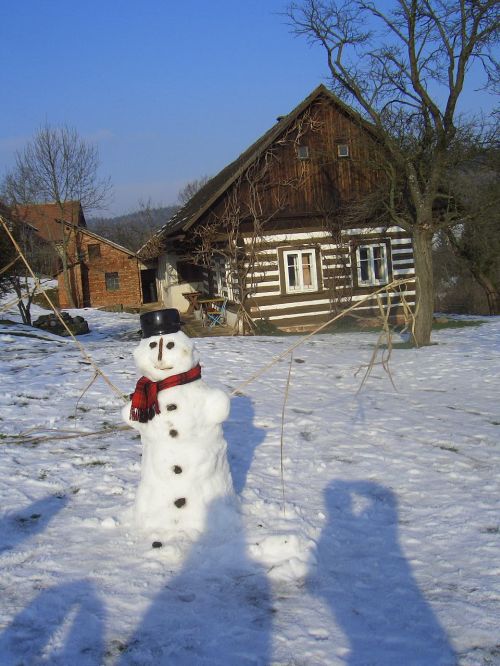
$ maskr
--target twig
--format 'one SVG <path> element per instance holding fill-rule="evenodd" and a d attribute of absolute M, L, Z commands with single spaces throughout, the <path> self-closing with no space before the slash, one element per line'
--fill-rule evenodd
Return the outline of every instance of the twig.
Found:
<path fill-rule="evenodd" d="M 54 440 L 64 440 L 76 438 L 110 434 L 117 431 L 122 431 L 130 429 L 130 426 L 126 425 L 119 425 L 95 431 L 80 431 L 76 432 L 72 431 L 69 434 L 66 430 L 66 433 L 62 435 L 36 436 L 25 438 L 22 434 L 14 435 L 9 439 L 8 437 L 0 441 L 3 444 L 19 444 L 19 443 L 31 445 Z M 49 432 L 48 428 L 47 430 L 43 430 L 43 432 Z M 54 432 L 61 432 L 58 430 L 54 430 Z"/>
<path fill-rule="evenodd" d="M 386 342 L 386 350 L 382 350 L 381 360 L 378 362 L 383 368 L 388 375 L 394 389 L 397 391 L 390 369 L 389 363 L 392 351 L 392 337 L 388 321 L 390 311 L 391 301 L 390 293 L 387 293 L 387 299 L 386 310 L 378 293 L 376 298 L 380 313 L 380 317 L 382 325 L 382 330 L 378 338 L 372 355 L 368 364 L 359 367 L 354 376 L 356 376 L 362 369 L 367 368 L 357 392 L 359 394 L 365 384 L 375 365 L 377 365 L 376 359 L 384 338 Z"/>
<path fill-rule="evenodd" d="M 400 286 L 414 281 L 414 277 L 394 281 L 367 295 L 345 310 L 335 316 L 315 329 L 310 333 L 299 340 L 254 373 L 246 380 L 235 388 L 230 394 L 232 396 L 241 392 L 242 388 L 258 378 L 279 361 L 305 342 L 322 330 L 339 319 L 345 316 L 367 301 L 371 299 L 377 294 L 385 292 L 393 291 Z"/>
<path fill-rule="evenodd" d="M 77 412 L 78 406 L 81 400 L 84 396 L 87 391 L 92 385 L 98 377 L 98 373 L 96 371 L 88 384 L 86 386 L 80 396 L 79 396 L 75 405 L 74 417 L 75 419 L 75 426 L 76 424 Z"/>
<path fill-rule="evenodd" d="M 0 270 L 0 275 L 7 271 L 19 260 L 19 256 L 16 256 L 16 257 Z"/>

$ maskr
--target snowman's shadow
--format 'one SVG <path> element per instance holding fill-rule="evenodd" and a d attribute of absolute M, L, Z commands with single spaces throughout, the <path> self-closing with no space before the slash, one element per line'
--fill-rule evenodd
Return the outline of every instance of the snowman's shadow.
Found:
<path fill-rule="evenodd" d="M 249 664 L 265 666 L 270 663 L 272 616 L 271 595 L 267 577 L 262 567 L 248 558 L 245 533 L 240 514 L 224 499 L 215 500 L 208 509 L 205 531 L 194 544 L 179 573 L 166 583 L 156 596 L 130 640 L 119 665 L 144 664 L 187 666 L 195 665 Z M 232 399 L 230 417 L 224 424 L 224 436 L 228 445 L 228 456 L 235 492 L 239 494 L 243 491 L 256 449 L 265 439 L 265 431 L 254 426 L 254 408 L 251 400 L 244 395 Z"/>
<path fill-rule="evenodd" d="M 229 419 L 223 424 L 224 436 L 228 445 L 228 458 L 235 492 L 240 495 L 246 484 L 248 474 L 257 448 L 265 439 L 266 431 L 254 425 L 255 410 L 251 399 L 246 396 L 237 396 L 232 399 Z"/>
<path fill-rule="evenodd" d="M 238 513 L 227 514 L 227 500 L 214 500 L 209 508 L 206 530 L 194 544 L 179 573 L 167 582 L 156 596 L 130 640 L 119 662 L 120 666 L 136 664 L 162 666 L 171 666 L 248 664 L 267 666 L 270 662 L 272 614 L 270 589 L 265 573 L 259 565 L 249 560 L 246 554 L 245 533 Z"/>

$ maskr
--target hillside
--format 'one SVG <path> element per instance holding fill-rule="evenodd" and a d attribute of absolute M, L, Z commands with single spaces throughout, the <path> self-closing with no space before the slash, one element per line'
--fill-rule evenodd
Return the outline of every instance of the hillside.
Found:
<path fill-rule="evenodd" d="M 89 230 L 132 250 L 136 251 L 149 239 L 152 234 L 169 220 L 178 210 L 178 206 L 173 205 L 164 207 L 150 208 L 114 217 L 95 217 L 87 219 L 87 225 Z"/>

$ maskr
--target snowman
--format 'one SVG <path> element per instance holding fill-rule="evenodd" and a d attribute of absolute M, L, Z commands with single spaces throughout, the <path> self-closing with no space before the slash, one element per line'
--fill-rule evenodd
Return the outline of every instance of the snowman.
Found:
<path fill-rule="evenodd" d="M 222 522 L 235 510 L 235 498 L 227 457 L 227 448 L 222 431 L 222 423 L 229 416 L 230 398 L 221 390 L 208 387 L 202 380 L 198 354 L 191 339 L 182 332 L 179 313 L 175 308 L 143 313 L 140 318 L 143 338 L 133 353 L 136 365 L 142 376 L 123 411 L 125 421 L 139 431 L 143 446 L 140 481 L 134 509 L 136 522 L 139 527 L 161 534 L 175 532 L 201 531 L 217 521 Z M 218 516 L 211 515 L 211 507 L 217 507 Z"/>

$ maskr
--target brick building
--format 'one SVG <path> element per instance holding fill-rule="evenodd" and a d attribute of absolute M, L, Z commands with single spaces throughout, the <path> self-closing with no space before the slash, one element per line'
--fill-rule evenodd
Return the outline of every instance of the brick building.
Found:
<path fill-rule="evenodd" d="M 68 202 L 60 206 L 56 204 L 36 204 L 20 207 L 18 211 L 18 217 L 25 222 L 29 222 L 36 230 L 41 239 L 52 246 L 56 260 L 54 273 L 58 280 L 60 308 L 70 307 L 62 267 L 62 257 L 64 253 L 67 258 L 69 283 L 75 307 L 140 307 L 143 303 L 156 302 L 156 271 L 147 268 L 134 252 L 103 237 L 87 229 L 84 215 L 79 202 Z"/>
<path fill-rule="evenodd" d="M 73 299 L 77 307 L 139 307 L 144 303 L 156 301 L 155 281 L 150 280 L 151 274 L 140 261 L 135 253 L 86 229 L 71 229 L 72 236 L 69 246 L 69 254 L 72 259 L 69 269 Z M 59 301 L 62 308 L 69 307 L 63 273 L 59 272 L 57 276 L 59 289 Z"/>

